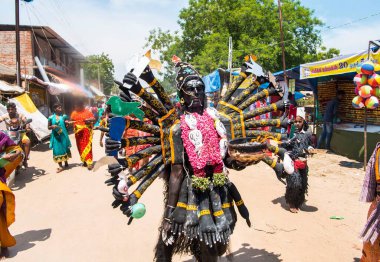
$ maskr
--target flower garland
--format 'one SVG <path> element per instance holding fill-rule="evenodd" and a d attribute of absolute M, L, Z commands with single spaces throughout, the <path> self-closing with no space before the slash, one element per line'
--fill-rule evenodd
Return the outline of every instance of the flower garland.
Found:
<path fill-rule="evenodd" d="M 222 169 L 223 165 L 223 161 L 220 152 L 219 139 L 218 134 L 214 127 L 214 121 L 208 113 L 205 110 L 202 116 L 196 113 L 191 114 L 197 119 L 196 128 L 201 132 L 203 139 L 202 138 L 203 145 L 197 154 L 194 144 L 190 141 L 189 136 L 191 129 L 188 125 L 185 120 L 185 115 L 181 115 L 181 128 L 182 132 L 181 136 L 183 144 L 196 177 L 205 177 L 206 174 L 204 169 L 207 164 L 214 166 L 214 173 L 220 171 L 215 169 Z"/>

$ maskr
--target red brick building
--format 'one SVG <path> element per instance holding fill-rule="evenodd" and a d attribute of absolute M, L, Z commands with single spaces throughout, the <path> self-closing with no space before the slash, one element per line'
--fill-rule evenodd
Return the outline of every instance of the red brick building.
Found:
<path fill-rule="evenodd" d="M 38 76 L 41 80 L 42 78 L 35 62 L 34 57 L 38 57 L 49 76 L 54 77 L 54 75 L 67 80 L 78 83 L 80 75 L 80 63 L 84 61 L 84 56 L 54 31 L 50 28 L 46 26 L 20 26 L 20 58 L 21 74 Z M 15 29 L 15 25 L 0 25 L 0 64 L 5 65 L 6 67 L 16 69 Z M 50 103 L 51 98 L 45 87 L 34 82 L 30 82 L 25 85 L 37 107 L 42 103 L 46 105 Z M 71 109 L 71 104 L 67 106 Z"/>

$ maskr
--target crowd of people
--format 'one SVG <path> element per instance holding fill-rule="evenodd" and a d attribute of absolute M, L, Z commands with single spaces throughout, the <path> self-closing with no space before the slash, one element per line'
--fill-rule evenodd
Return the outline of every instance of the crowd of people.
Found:
<path fill-rule="evenodd" d="M 15 103 L 10 102 L 6 106 L 8 112 L 0 117 L 0 122 L 4 122 L 6 130 L 0 133 L 0 234 L 0 259 L 9 256 L 8 248 L 16 244 L 14 237 L 10 234 L 8 228 L 15 221 L 15 197 L 11 190 L 7 185 L 7 179 L 11 173 L 22 166 L 28 169 L 28 161 L 30 153 L 31 142 L 27 134 L 30 130 L 30 124 L 31 120 L 24 115 L 18 112 Z M 71 157 L 71 143 L 69 137 L 69 127 L 72 126 L 74 130 L 76 142 L 82 165 L 90 171 L 93 167 L 92 142 L 92 137 L 95 126 L 103 125 L 107 122 L 102 103 L 96 109 L 89 107 L 85 107 L 84 101 L 79 100 L 75 108 L 70 117 L 63 113 L 63 109 L 60 103 L 53 104 L 53 114 L 48 117 L 48 128 L 51 132 L 49 148 L 52 149 L 53 161 L 58 164 L 57 173 L 60 173 L 69 167 L 68 161 Z M 20 132 L 19 140 L 12 136 L 13 132 Z M 104 144 L 101 140 L 100 145 Z"/>
<path fill-rule="evenodd" d="M 70 116 L 64 114 L 62 105 L 58 102 L 53 105 L 53 114 L 48 117 L 48 128 L 51 132 L 49 147 L 52 151 L 54 162 L 58 164 L 56 172 L 60 173 L 69 167 L 69 160 L 72 156 L 71 151 L 72 146 L 69 136 L 70 127 L 73 128 L 77 148 L 82 166 L 90 170 L 94 169 L 92 147 L 94 130 L 101 129 L 99 144 L 103 148 L 105 131 L 109 124 L 110 105 L 86 106 L 83 100 L 79 100 Z M 30 150 L 30 140 L 26 134 L 30 129 L 27 117 L 18 112 L 15 104 L 10 102 L 7 106 L 7 114 L 0 117 L 0 122 L 4 122 L 9 131 L 22 131 L 21 140 L 17 144 L 4 132 L 0 132 L 0 151 L 1 155 L 0 168 L 0 258 L 8 256 L 8 248 L 16 244 L 15 240 L 7 228 L 14 222 L 15 197 L 6 183 L 7 178 L 18 166 L 22 165 L 27 169 Z M 308 187 L 308 172 L 307 157 L 313 148 L 312 135 L 309 129 L 304 112 L 293 107 L 295 131 L 287 140 L 282 142 L 276 152 L 283 150 L 286 153 L 278 154 L 286 166 L 286 157 L 290 158 L 293 164 L 292 171 L 280 170 L 275 162 L 270 163 L 279 179 L 286 177 L 279 173 L 287 173 L 285 197 L 290 212 L 297 213 L 304 202 Z M 321 147 L 324 141 L 329 150 L 332 134 L 332 123 L 337 114 L 338 104 L 345 93 L 338 91 L 337 97 L 328 103 L 324 117 L 323 131 L 317 146 Z M 182 99 L 182 107 L 187 107 L 186 114 L 191 115 L 191 107 L 195 104 L 203 86 L 198 83 L 189 83 L 180 89 L 183 97 L 189 100 Z M 148 133 L 128 128 L 123 135 L 124 140 L 135 137 L 148 137 Z M 123 151 L 126 156 L 131 155 L 150 146 L 148 145 L 140 145 L 133 147 L 125 147 Z M 136 163 L 128 172 L 132 173 L 148 165 L 149 157 L 145 157 Z M 371 193 L 371 197 L 362 198 L 366 201 L 375 201 L 369 212 L 373 212 L 375 208 L 377 213 L 379 200 L 378 195 Z M 373 155 L 371 168 L 378 168 L 379 153 Z M 163 230 L 171 226 L 166 223 L 172 223 L 173 217 L 168 215 L 163 222 Z M 174 212 L 178 199 L 167 198 L 172 208 L 169 212 Z M 375 174 L 377 179 L 378 172 L 370 171 L 367 181 L 376 181 L 369 176 Z M 176 193 L 181 194 L 181 184 L 176 181 Z M 201 111 L 193 111 L 200 115 L 204 109 L 202 103 L 196 109 Z M 166 247 L 158 243 L 156 256 L 158 256 L 160 247 L 166 252 Z M 367 250 L 365 254 L 372 254 L 369 249 L 372 245 L 366 243 Z M 240 170 L 238 162 L 230 166 Z M 149 119 L 143 119 L 146 124 L 153 124 Z M 170 179 L 175 178 L 175 169 L 174 168 Z M 362 191 L 369 195 L 368 187 Z M 127 119 L 132 120 L 137 119 L 127 115 Z M 364 231 L 363 235 L 369 241 L 369 237 Z M 374 227 L 369 221 L 367 228 Z M 380 146 L 377 146 L 377 152 L 380 152 Z M 166 246 L 168 240 L 163 237 Z M 374 184 L 371 189 L 378 188 Z M 212 113 L 207 110 L 207 115 Z"/>

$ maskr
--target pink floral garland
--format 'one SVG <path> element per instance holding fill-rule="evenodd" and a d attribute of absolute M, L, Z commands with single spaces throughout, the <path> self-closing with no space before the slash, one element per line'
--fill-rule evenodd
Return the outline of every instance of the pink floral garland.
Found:
<path fill-rule="evenodd" d="M 190 163 L 194 171 L 194 175 L 198 177 L 204 177 L 205 173 L 204 169 L 207 164 L 208 163 L 214 167 L 214 172 L 221 172 L 223 165 L 222 166 L 223 161 L 220 154 L 219 139 L 217 132 L 214 126 L 214 120 L 210 117 L 205 110 L 202 116 L 194 112 L 193 114 L 197 120 L 197 128 L 202 134 L 203 140 L 202 138 L 203 145 L 198 156 L 195 150 L 195 147 L 189 138 L 189 133 L 191 130 L 187 124 L 185 120 L 185 115 L 181 115 L 181 128 L 182 132 L 181 136 L 183 143 L 184 147 L 189 158 Z"/>

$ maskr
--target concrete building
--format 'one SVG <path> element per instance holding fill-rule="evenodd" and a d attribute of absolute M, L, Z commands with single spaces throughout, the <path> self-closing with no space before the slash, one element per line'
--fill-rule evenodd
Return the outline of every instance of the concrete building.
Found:
<path fill-rule="evenodd" d="M 27 75 L 35 76 L 42 79 L 41 75 L 35 63 L 34 58 L 37 55 L 49 77 L 53 81 L 59 82 L 63 79 L 75 83 L 79 83 L 80 71 L 80 63 L 84 61 L 85 57 L 53 30 L 46 26 L 20 26 L 20 58 L 21 73 Z M 16 51 L 15 44 L 16 40 L 15 31 L 15 25 L 0 25 L 0 64 L 6 67 L 14 70 L 14 78 L 9 74 L 6 80 L 9 82 L 13 80 L 16 84 Z M 29 93 L 33 101 L 39 109 L 42 105 L 50 105 L 53 99 L 57 99 L 49 94 L 45 86 L 33 81 L 24 81 L 23 86 Z M 67 111 L 71 111 L 72 105 L 69 101 L 65 101 L 65 106 Z"/>

